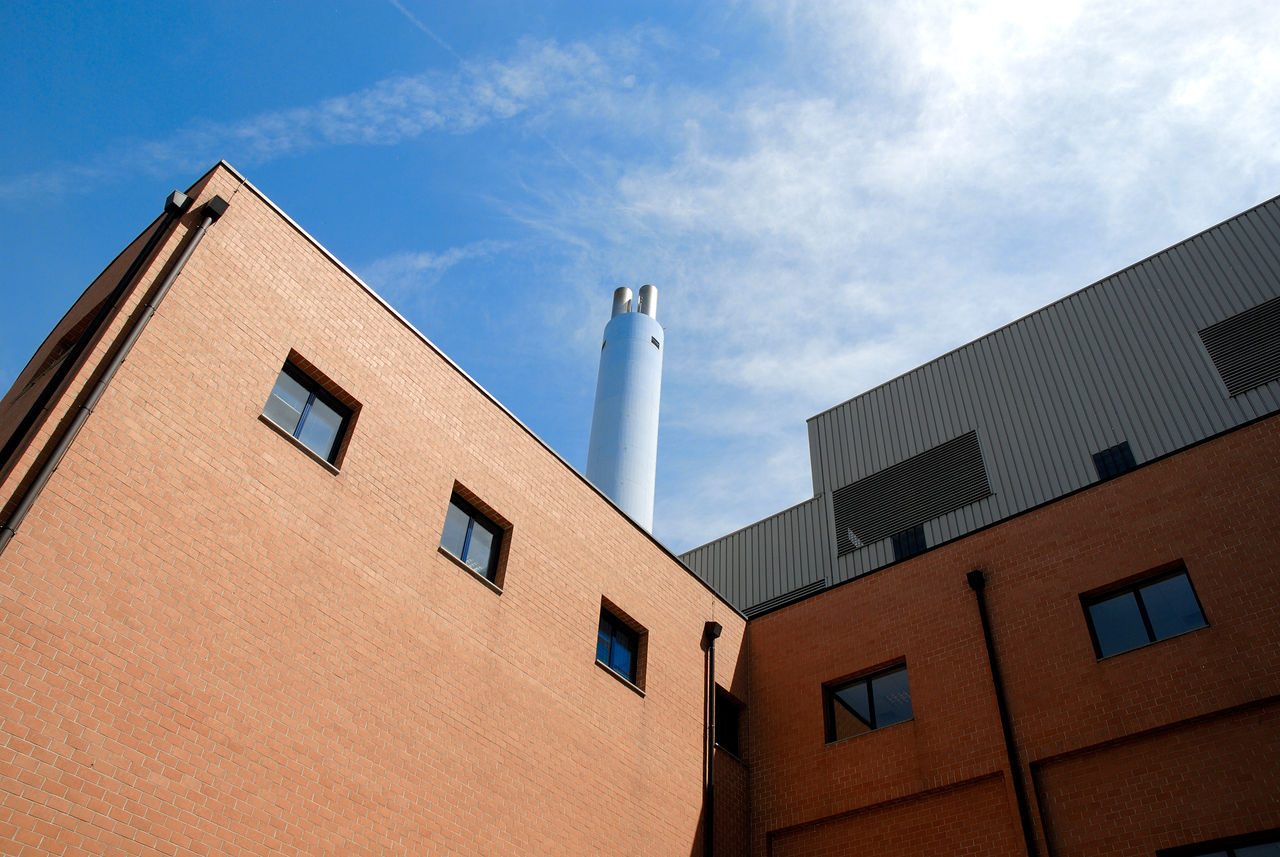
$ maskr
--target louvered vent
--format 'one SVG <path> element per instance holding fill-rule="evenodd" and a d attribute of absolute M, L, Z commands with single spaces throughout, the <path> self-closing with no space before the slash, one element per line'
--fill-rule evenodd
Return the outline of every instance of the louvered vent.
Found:
<path fill-rule="evenodd" d="M 990 495 L 990 488 L 976 432 L 970 432 L 889 467 L 833 492 L 834 515 L 837 537 L 837 555 L 842 556 L 863 546 L 897 534 Z"/>
<path fill-rule="evenodd" d="M 1134 469 L 1136 465 L 1135 460 L 1128 442 L 1124 441 L 1117 445 L 1094 454 L 1093 459 L 1099 479 L 1103 481 L 1113 478 Z"/>
<path fill-rule="evenodd" d="M 1280 298 L 1275 298 L 1218 322 L 1200 331 L 1199 335 L 1231 397 L 1253 388 L 1280 378 Z"/>

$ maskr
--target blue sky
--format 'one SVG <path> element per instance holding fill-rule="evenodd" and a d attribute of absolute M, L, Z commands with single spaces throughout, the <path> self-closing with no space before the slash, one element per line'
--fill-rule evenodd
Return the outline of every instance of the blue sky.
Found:
<path fill-rule="evenodd" d="M 7 106 L 0 161 L 0 385 L 7 387 L 66 308 L 115 253 L 157 213 L 168 190 L 185 187 L 221 157 L 235 165 L 571 462 L 584 466 L 600 334 L 614 285 L 658 284 L 667 345 L 655 535 L 682 551 L 810 496 L 805 418 L 1280 192 L 1280 3 L 1256 2 L 844 2 L 687 4 L 430 2 L 56 4 L 0 3 L 0 102 Z"/>

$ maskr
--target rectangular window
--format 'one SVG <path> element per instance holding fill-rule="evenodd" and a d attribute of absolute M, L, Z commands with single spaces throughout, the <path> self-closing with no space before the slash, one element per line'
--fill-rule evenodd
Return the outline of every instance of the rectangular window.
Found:
<path fill-rule="evenodd" d="M 353 411 L 290 360 L 284 364 L 261 414 L 274 425 L 327 462 L 334 464 Z"/>
<path fill-rule="evenodd" d="M 1156 857 L 1280 857 L 1280 829 L 1272 829 L 1251 834 L 1158 851 Z"/>
<path fill-rule="evenodd" d="M 1206 619 L 1184 567 L 1119 590 L 1110 590 L 1098 596 L 1081 596 L 1096 655 L 1101 658 L 1124 652 L 1206 626 Z"/>
<path fill-rule="evenodd" d="M 597 640 L 596 661 L 637 688 L 643 688 L 643 655 L 642 646 L 644 631 L 606 604 L 601 609 Z"/>
<path fill-rule="evenodd" d="M 715 693 L 715 744 L 737 757 L 741 757 L 740 742 L 740 732 L 742 704 L 725 690 L 717 686 Z"/>
<path fill-rule="evenodd" d="M 874 674 L 824 688 L 824 699 L 827 743 L 831 743 L 911 719 L 913 715 L 906 666 L 900 665 Z"/>
<path fill-rule="evenodd" d="M 477 574 L 493 583 L 498 583 L 499 560 L 504 527 L 488 518 L 456 493 L 450 499 L 440 543 L 440 547 Z"/>
<path fill-rule="evenodd" d="M 1104 481 L 1116 477 L 1133 469 L 1136 465 L 1135 460 L 1128 442 L 1124 441 L 1117 445 L 1094 454 L 1093 459 L 1099 480 Z"/>

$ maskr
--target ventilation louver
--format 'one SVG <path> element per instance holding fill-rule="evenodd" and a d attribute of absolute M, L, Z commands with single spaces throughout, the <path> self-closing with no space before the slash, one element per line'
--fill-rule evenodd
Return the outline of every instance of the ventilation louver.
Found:
<path fill-rule="evenodd" d="M 1128 442 L 1124 441 L 1119 444 L 1094 454 L 1093 459 L 1099 480 L 1104 481 L 1115 477 L 1134 469 L 1136 463 Z"/>
<path fill-rule="evenodd" d="M 1201 339 L 1231 397 L 1280 378 L 1280 298 L 1274 298 L 1263 303 L 1218 322 L 1199 331 Z"/>
<path fill-rule="evenodd" d="M 970 432 L 875 473 L 833 492 L 834 517 L 837 536 L 837 555 L 842 556 L 866 545 L 897 534 L 988 496 L 991 492 L 976 432 Z"/>
<path fill-rule="evenodd" d="M 928 548 L 924 530 L 922 525 L 917 525 L 894 535 L 891 539 L 895 561 L 900 561 L 924 552 Z"/>

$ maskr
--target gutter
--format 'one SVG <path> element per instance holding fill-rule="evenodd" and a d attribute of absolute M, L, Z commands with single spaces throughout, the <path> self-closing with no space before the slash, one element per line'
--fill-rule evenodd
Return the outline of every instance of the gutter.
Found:
<path fill-rule="evenodd" d="M 969 587 L 974 591 L 980 616 L 987 657 L 994 688 L 1007 759 L 1018 807 L 1020 823 L 1027 857 L 1039 857 L 1031 816 L 1031 812 L 1012 724 L 1009 714 L 1002 675 L 996 653 L 985 595 L 985 573 L 981 570 L 972 570 L 966 576 Z"/>
<path fill-rule="evenodd" d="M 145 328 L 208 230 L 209 226 L 223 215 L 230 204 L 220 196 L 216 196 L 201 208 L 203 219 L 188 239 L 169 271 L 146 303 L 130 322 L 123 341 L 101 373 L 98 379 L 35 477 L 19 494 L 19 499 L 12 514 L 0 529 L 0 554 L 4 551 L 65 455 Z"/>
<path fill-rule="evenodd" d="M 48 409 L 56 395 L 90 347 L 94 343 L 156 249 L 189 204 L 189 197 L 175 190 L 166 200 L 160 222 L 113 289 L 103 301 L 89 326 L 73 345 L 38 395 L 0 452 L 0 479 L 5 477 L 22 452 L 34 429 L 38 428 L 48 414 Z"/>
<path fill-rule="evenodd" d="M 704 774 L 704 818 L 703 851 L 704 857 L 714 857 L 714 831 L 715 799 L 714 790 L 716 706 L 715 653 L 715 642 L 724 630 L 719 622 L 707 621 L 704 626 L 704 640 L 707 650 L 708 661 L 707 696 L 705 707 L 706 730 L 704 751 L 706 762 Z"/>

